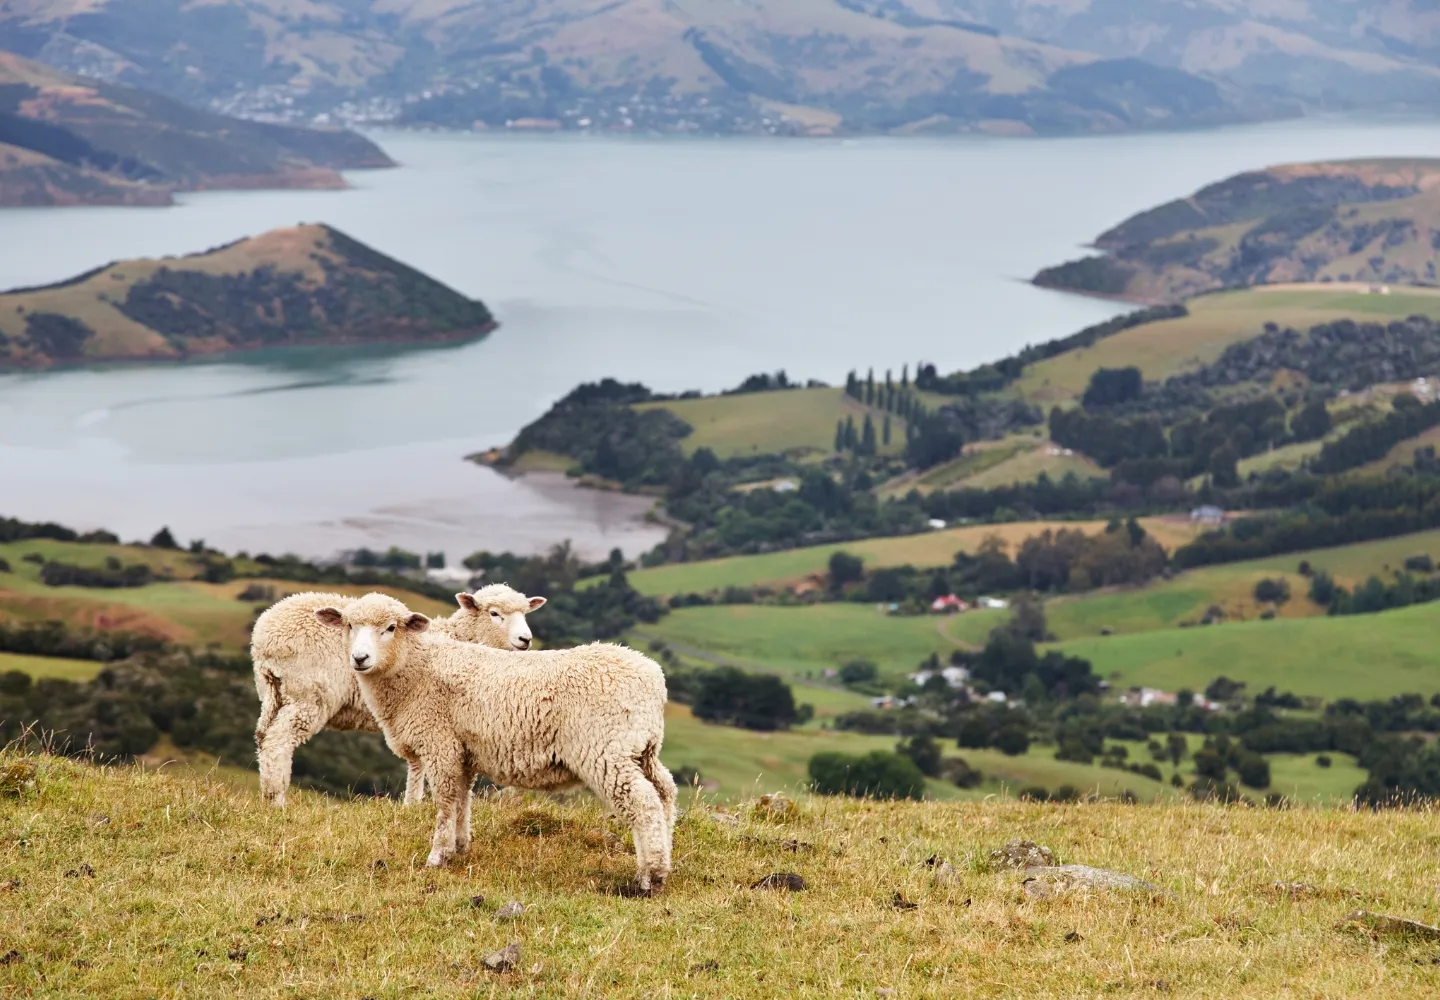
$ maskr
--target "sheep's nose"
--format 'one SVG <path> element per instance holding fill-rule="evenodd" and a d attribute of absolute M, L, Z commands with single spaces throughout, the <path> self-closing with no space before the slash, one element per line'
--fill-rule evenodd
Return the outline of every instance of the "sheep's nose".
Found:
<path fill-rule="evenodd" d="M 356 668 L 361 669 L 365 667 L 370 658 L 370 654 L 366 653 L 358 653 L 353 655 L 352 659 Z"/>
<path fill-rule="evenodd" d="M 519 637 L 516 641 L 516 645 L 522 650 L 528 649 L 531 643 L 531 638 L 527 636 L 525 637 Z"/>

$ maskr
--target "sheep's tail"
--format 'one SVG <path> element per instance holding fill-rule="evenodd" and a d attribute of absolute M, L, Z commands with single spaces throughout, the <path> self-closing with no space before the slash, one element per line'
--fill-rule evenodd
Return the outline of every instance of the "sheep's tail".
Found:
<path fill-rule="evenodd" d="M 673 776 L 660 760 L 660 746 L 658 740 L 653 739 L 648 742 L 638 758 L 638 763 L 643 775 L 655 788 L 665 809 L 667 822 L 673 829 L 675 802 L 677 792 Z"/>

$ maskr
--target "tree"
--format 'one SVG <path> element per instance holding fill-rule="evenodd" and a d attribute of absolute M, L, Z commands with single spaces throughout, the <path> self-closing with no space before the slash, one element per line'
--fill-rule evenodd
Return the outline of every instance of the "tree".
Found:
<path fill-rule="evenodd" d="M 1011 723 L 1001 728 L 995 737 L 994 744 L 997 749 L 1009 756 L 1017 756 L 1027 752 L 1030 742 L 1028 733 L 1025 727 L 1017 723 Z"/>
<path fill-rule="evenodd" d="M 809 760 L 808 771 L 813 790 L 820 794 L 841 794 L 879 799 L 921 799 L 924 793 L 924 775 L 911 759 L 889 751 L 875 750 L 861 757 L 833 752 L 823 752 L 815 755 Z"/>
<path fill-rule="evenodd" d="M 902 373 L 900 383 L 902 389 L 907 388 L 909 383 L 908 372 L 908 363 L 902 366 Z"/>
<path fill-rule="evenodd" d="M 1239 455 L 1236 449 L 1228 442 L 1211 453 L 1208 464 L 1208 469 L 1215 485 L 1224 488 L 1231 488 L 1239 485 L 1239 479 L 1237 467 Z"/>
<path fill-rule="evenodd" d="M 853 415 L 847 415 L 845 422 L 845 449 L 854 450 L 857 445 L 857 437 L 854 424 Z"/>
<path fill-rule="evenodd" d="M 1115 405 L 1139 398 L 1143 390 L 1143 380 L 1141 372 L 1136 366 L 1117 369 L 1100 368 L 1093 373 L 1082 399 L 1082 406 L 1087 409 Z"/>
<path fill-rule="evenodd" d="M 1332 422 L 1327 406 L 1323 398 L 1318 398 L 1307 403 L 1293 419 L 1290 426 L 1297 441 L 1307 441 L 1321 438 L 1331 430 Z"/>
<path fill-rule="evenodd" d="M 834 447 L 834 451 L 838 453 L 844 451 L 846 446 L 845 423 L 843 420 L 838 420 L 836 430 Z"/>
<path fill-rule="evenodd" d="M 891 443 L 891 422 L 888 412 L 883 418 L 882 433 L 882 442 L 883 446 L 888 447 Z"/>
<path fill-rule="evenodd" d="M 832 592 L 838 593 L 849 583 L 859 582 L 864 576 L 863 563 L 861 559 L 841 550 L 832 554 L 828 563 L 829 584 Z"/>
<path fill-rule="evenodd" d="M 161 528 L 152 538 L 149 543 L 150 547 L 176 550 L 179 546 L 167 525 Z"/>
<path fill-rule="evenodd" d="M 1184 735 L 1172 732 L 1167 736 L 1165 748 L 1169 758 L 1174 766 L 1178 767 L 1181 761 L 1188 753 L 1188 743 Z"/>
<path fill-rule="evenodd" d="M 866 413 L 864 419 L 861 442 L 858 453 L 865 455 L 874 455 L 877 449 L 876 444 L 876 434 L 874 424 L 870 414 Z"/>
<path fill-rule="evenodd" d="M 1263 789 L 1269 786 L 1271 781 L 1270 766 L 1266 758 L 1259 754 L 1247 751 L 1240 754 L 1236 764 L 1236 770 L 1242 784 L 1248 787 L 1259 789 Z"/>
<path fill-rule="evenodd" d="M 1310 599 L 1315 603 L 1322 606 L 1329 606 L 1336 598 L 1338 589 L 1331 574 L 1327 571 L 1322 569 L 1314 572 L 1311 578 L 1309 593 Z"/>
<path fill-rule="evenodd" d="M 921 733 L 899 742 L 896 747 L 897 753 L 910 759 L 926 777 L 938 777 L 941 771 L 942 753 L 941 748 L 937 741 L 929 734 Z"/>
<path fill-rule="evenodd" d="M 867 375 L 865 383 L 864 402 L 868 405 L 873 405 L 875 397 L 875 384 L 873 368 L 867 370 Z"/>
<path fill-rule="evenodd" d="M 1254 596 L 1257 601 L 1264 603 L 1282 604 L 1290 598 L 1290 589 L 1288 581 L 1281 577 L 1279 578 L 1263 578 L 1255 585 Z"/>
<path fill-rule="evenodd" d="M 780 678 L 770 674 L 751 674 L 733 667 L 719 667 L 705 672 L 701 679 L 692 707 L 695 716 L 704 720 L 764 731 L 788 728 L 796 720 L 797 712 L 791 689 Z"/>
<path fill-rule="evenodd" d="M 863 659 L 854 659 L 842 665 L 838 672 L 838 677 L 843 684 L 850 685 L 869 683 L 875 680 L 878 675 L 878 668 L 873 662 Z"/>

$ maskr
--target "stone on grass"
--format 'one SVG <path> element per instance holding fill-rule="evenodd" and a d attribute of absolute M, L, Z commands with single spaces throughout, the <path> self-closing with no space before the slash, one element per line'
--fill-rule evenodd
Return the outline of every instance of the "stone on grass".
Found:
<path fill-rule="evenodd" d="M 499 972 L 505 972 L 510 971 L 517 967 L 521 958 L 521 948 L 519 942 L 512 942 L 503 949 L 487 956 L 483 959 L 483 964 L 492 971 Z"/>
<path fill-rule="evenodd" d="M 1368 933 L 1373 937 L 1387 936 L 1431 941 L 1440 940 L 1440 928 L 1411 919 L 1361 910 L 1352 912 L 1338 923 L 1336 928 L 1361 930 Z"/>
<path fill-rule="evenodd" d="M 947 859 L 936 864 L 932 879 L 933 884 L 938 887 L 958 885 L 960 881 L 959 873 Z"/>
<path fill-rule="evenodd" d="M 1152 883 L 1127 874 L 1083 865 L 1065 865 L 1061 866 L 1039 866 L 1026 868 L 1023 889 L 1030 898 L 1045 899 L 1070 892 L 1095 890 L 1139 892 L 1162 894 L 1164 890 Z"/>
<path fill-rule="evenodd" d="M 1057 858 L 1053 851 L 1030 840 L 1018 839 L 1011 839 L 1002 847 L 991 852 L 989 856 L 990 863 L 997 867 L 1023 868 L 1047 867 L 1057 865 Z"/>
<path fill-rule="evenodd" d="M 495 918 L 499 920 L 512 920 L 517 918 L 524 914 L 526 910 L 523 904 L 517 901 L 511 901 L 504 904 L 498 908 L 495 914 Z"/>
<path fill-rule="evenodd" d="M 755 809 L 756 813 L 763 817 L 781 819 L 793 816 L 797 810 L 796 803 L 782 792 L 762 795 L 757 802 Z"/>

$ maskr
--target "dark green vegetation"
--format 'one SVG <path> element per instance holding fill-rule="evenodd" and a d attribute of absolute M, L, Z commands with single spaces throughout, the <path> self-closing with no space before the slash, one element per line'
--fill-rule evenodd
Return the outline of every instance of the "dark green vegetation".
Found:
<path fill-rule="evenodd" d="M 488 309 L 417 271 L 379 253 L 326 225 L 304 225 L 270 232 L 185 258 L 117 262 L 59 284 L 0 293 L 0 368 L 118 359 L 172 359 L 248 348 L 335 343 L 420 342 L 483 335 L 496 326 Z"/>
<path fill-rule="evenodd" d="M 849 755 L 835 752 L 823 752 L 811 758 L 808 768 L 812 789 L 821 794 L 840 794 L 879 799 L 921 799 L 924 793 L 924 775 L 914 761 L 904 755 L 877 750 L 862 756 Z"/>
<path fill-rule="evenodd" d="M 1043 270 L 1034 279 L 1039 285 L 1145 301 L 1175 301 L 1215 289 L 1287 282 L 1435 283 L 1440 276 L 1436 270 L 1435 180 L 1440 174 L 1440 162 L 1424 160 L 1361 160 L 1278 167 L 1242 174 L 1135 216 L 1098 237 L 1095 245 L 1107 253 Z"/>
<path fill-rule="evenodd" d="M 380 149 L 359 134 L 252 122 L 199 110 L 155 94 L 97 80 L 74 77 L 0 51 L 0 205 L 171 204 L 171 191 L 219 188 L 289 188 L 344 187 L 338 169 L 393 165 Z"/>

